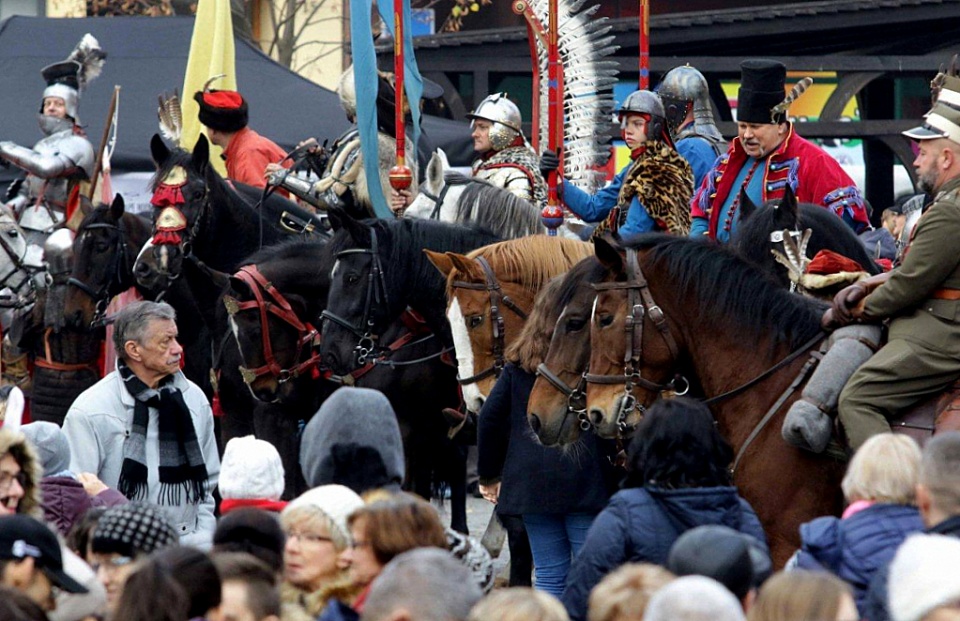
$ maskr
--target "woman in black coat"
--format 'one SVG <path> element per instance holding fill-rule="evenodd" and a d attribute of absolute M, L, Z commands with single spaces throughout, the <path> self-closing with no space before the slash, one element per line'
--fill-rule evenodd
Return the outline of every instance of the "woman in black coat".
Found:
<path fill-rule="evenodd" d="M 605 509 L 599 514 L 591 527 L 581 553 L 575 559 L 569 573 L 567 585 L 561 599 L 573 621 L 585 619 L 590 591 L 608 573 L 627 562 L 665 565 L 672 545 L 687 530 L 704 525 L 722 525 L 752 536 L 766 548 L 765 534 L 757 516 L 748 503 L 739 496 L 727 469 L 732 460 L 732 451 L 716 429 L 710 412 L 705 405 L 685 398 L 658 401 L 647 412 L 638 427 L 628 449 L 628 476 L 621 491 L 614 495 Z"/>
<path fill-rule="evenodd" d="M 555 301 L 554 289 L 560 284 L 557 278 L 540 293 L 527 323 L 515 342 L 505 352 L 508 362 L 481 410 L 478 422 L 478 471 L 481 493 L 490 501 L 498 504 L 498 514 L 522 516 L 529 538 L 534 561 L 536 588 L 558 596 L 562 593 L 572 558 L 576 555 L 596 514 L 605 506 L 614 488 L 615 472 L 608 459 L 611 448 L 591 434 L 584 435 L 582 442 L 568 450 L 544 447 L 537 441 L 527 421 L 527 404 L 535 379 L 535 369 L 544 357 L 559 310 L 550 306 L 545 300 Z"/>

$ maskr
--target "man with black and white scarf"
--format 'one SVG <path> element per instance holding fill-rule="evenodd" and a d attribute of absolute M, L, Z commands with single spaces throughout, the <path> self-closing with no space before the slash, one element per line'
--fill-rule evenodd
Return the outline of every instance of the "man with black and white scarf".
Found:
<path fill-rule="evenodd" d="M 161 506 L 179 535 L 181 544 L 209 548 L 215 527 L 213 491 L 217 484 L 220 466 L 211 407 L 202 391 L 179 371 L 183 348 L 178 344 L 174 310 L 166 303 L 139 302 L 122 309 L 114 324 L 114 344 L 119 355 L 116 369 L 79 396 L 68 411 L 63 428 L 71 447 L 73 472 L 94 472 L 107 486 L 115 488 L 132 500 L 146 501 Z"/>

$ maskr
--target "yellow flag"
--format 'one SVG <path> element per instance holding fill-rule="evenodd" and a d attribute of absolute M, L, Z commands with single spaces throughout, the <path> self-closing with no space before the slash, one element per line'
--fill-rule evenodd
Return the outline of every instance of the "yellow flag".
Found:
<path fill-rule="evenodd" d="M 201 132 L 202 126 L 198 120 L 199 107 L 193 97 L 211 77 L 226 74 L 210 87 L 222 90 L 236 90 L 235 56 L 234 39 L 229 0 L 198 0 L 196 16 L 182 92 L 183 129 L 181 143 L 184 148 L 192 150 Z M 211 162 L 224 177 L 226 173 L 220 147 L 211 145 Z"/>

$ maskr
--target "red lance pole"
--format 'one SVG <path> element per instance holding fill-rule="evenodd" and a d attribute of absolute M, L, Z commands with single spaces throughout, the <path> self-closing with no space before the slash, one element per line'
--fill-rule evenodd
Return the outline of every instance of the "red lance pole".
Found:
<path fill-rule="evenodd" d="M 639 89 L 644 90 L 649 89 L 649 0 L 640 0 L 639 21 Z"/>
<path fill-rule="evenodd" d="M 395 83 L 395 118 L 396 150 L 396 164 L 389 172 L 389 181 L 392 188 L 397 191 L 407 189 L 412 185 L 412 171 L 406 164 L 404 94 L 404 44 L 403 21 L 403 0 L 394 0 L 394 61 Z"/>
<path fill-rule="evenodd" d="M 560 84 L 561 79 L 558 40 L 558 0 L 549 0 L 548 50 L 548 148 L 556 153 L 560 153 L 560 129 L 562 125 L 562 92 Z M 557 189 L 558 179 L 558 171 L 552 171 L 548 177 L 548 201 L 541 213 L 541 220 L 547 229 L 550 236 L 556 236 L 556 229 L 563 224 L 563 211 L 559 204 Z"/>

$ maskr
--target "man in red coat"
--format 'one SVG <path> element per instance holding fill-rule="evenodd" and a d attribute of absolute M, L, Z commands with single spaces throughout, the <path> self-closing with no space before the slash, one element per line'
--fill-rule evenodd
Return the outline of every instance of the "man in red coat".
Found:
<path fill-rule="evenodd" d="M 738 225 L 742 188 L 754 204 L 760 205 L 769 200 L 781 198 L 788 184 L 801 202 L 817 204 L 831 211 L 843 220 L 857 233 L 869 224 L 863 198 L 853 181 L 833 158 L 824 151 L 795 133 L 793 124 L 786 119 L 786 110 L 789 104 L 785 96 L 786 67 L 780 62 L 752 58 L 741 63 L 742 79 L 738 97 L 738 136 L 732 140 L 726 153 L 719 157 L 691 201 L 691 237 L 706 236 L 721 243 L 729 242 Z"/>
<path fill-rule="evenodd" d="M 212 143 L 222 148 L 228 177 L 235 181 L 257 187 L 264 187 L 266 183 L 264 172 L 268 163 L 279 163 L 286 155 L 285 151 L 269 139 L 260 135 L 248 127 L 248 106 L 246 100 L 235 90 L 210 90 L 196 92 L 194 98 L 200 107 L 199 120 L 205 126 L 207 135 Z M 286 161 L 284 166 L 289 168 L 290 162 Z"/>

